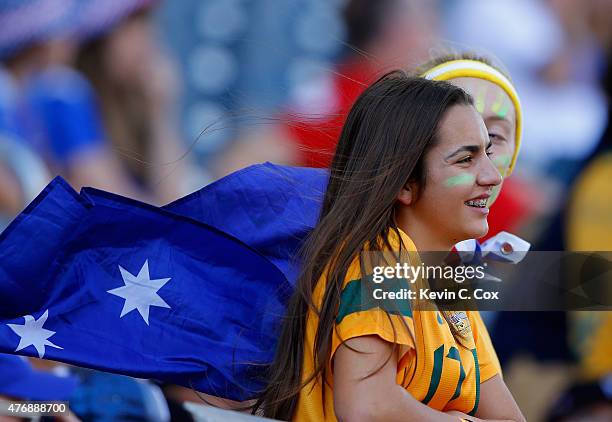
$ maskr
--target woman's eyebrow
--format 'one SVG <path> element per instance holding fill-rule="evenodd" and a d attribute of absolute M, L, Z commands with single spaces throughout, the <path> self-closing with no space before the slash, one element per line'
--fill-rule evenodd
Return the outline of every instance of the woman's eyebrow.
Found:
<path fill-rule="evenodd" d="M 477 153 L 481 148 L 481 146 L 477 145 L 466 145 L 459 148 L 445 158 L 447 160 L 460 153 L 463 152 Z"/>
<path fill-rule="evenodd" d="M 464 145 L 459 148 L 445 158 L 445 160 L 448 160 L 454 156 L 462 152 L 469 152 L 474 154 L 479 152 L 480 151 L 482 147 L 479 145 Z M 487 150 L 492 146 L 492 142 L 490 139 L 485 148 L 485 150 Z"/>

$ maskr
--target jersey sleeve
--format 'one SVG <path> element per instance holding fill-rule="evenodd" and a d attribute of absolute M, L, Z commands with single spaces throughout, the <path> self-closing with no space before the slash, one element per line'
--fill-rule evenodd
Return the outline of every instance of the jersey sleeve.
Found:
<path fill-rule="evenodd" d="M 413 336 L 414 326 L 409 299 L 401 300 L 374 300 L 372 288 L 376 288 L 376 284 L 371 283 L 371 276 L 362 277 L 358 259 L 349 266 L 341 294 L 332 342 L 332 357 L 340 345 L 347 340 L 352 338 L 370 335 L 375 335 L 388 342 L 414 348 Z"/>
<path fill-rule="evenodd" d="M 473 312 L 469 312 L 470 324 L 471 324 L 478 357 L 478 363 L 480 370 L 480 375 L 481 383 L 486 381 L 494 376 L 498 374 L 502 376 L 501 366 L 495 351 L 486 327 L 479 312 L 474 310 Z"/>

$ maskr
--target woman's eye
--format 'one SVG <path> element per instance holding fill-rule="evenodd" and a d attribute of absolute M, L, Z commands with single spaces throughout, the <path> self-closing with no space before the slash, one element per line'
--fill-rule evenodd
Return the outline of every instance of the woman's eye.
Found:
<path fill-rule="evenodd" d="M 489 133 L 489 137 L 491 141 L 506 141 L 506 138 L 503 136 L 499 134 L 495 133 Z"/>

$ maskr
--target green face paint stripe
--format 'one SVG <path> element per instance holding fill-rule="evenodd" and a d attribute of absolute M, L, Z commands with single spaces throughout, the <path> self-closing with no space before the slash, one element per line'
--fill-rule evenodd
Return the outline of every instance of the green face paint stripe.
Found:
<path fill-rule="evenodd" d="M 475 380 L 476 386 L 475 403 L 473 408 L 468 414 L 473 417 L 477 411 L 479 403 L 480 389 L 480 370 L 478 361 L 478 357 L 476 348 L 471 350 L 474 358 L 475 372 Z"/>
<path fill-rule="evenodd" d="M 491 107 L 491 109 L 494 113 L 498 113 L 498 112 L 502 105 L 504 100 L 504 92 L 498 92 L 498 93 L 494 102 Z"/>
<path fill-rule="evenodd" d="M 501 190 L 501 184 L 496 186 L 492 189 L 491 195 L 488 200 L 487 203 L 487 207 L 489 207 L 497 198 L 498 197 Z"/>
<path fill-rule="evenodd" d="M 434 351 L 434 365 L 431 376 L 430 383 L 427 395 L 422 402 L 427 405 L 431 400 L 435 394 L 440 382 L 443 365 L 444 353 L 444 345 L 442 345 Z"/>
<path fill-rule="evenodd" d="M 445 181 L 445 185 L 449 187 L 451 187 L 461 185 L 466 185 L 471 184 L 475 182 L 475 176 L 469 173 L 463 173 L 456 176 L 451 177 Z"/>
<path fill-rule="evenodd" d="M 482 114 L 483 113 L 485 109 L 486 89 L 487 88 L 480 88 L 477 93 L 477 94 L 475 102 L 475 107 L 478 112 Z"/>
<path fill-rule="evenodd" d="M 460 354 L 457 348 L 453 346 L 450 348 L 449 352 L 446 357 L 451 359 L 458 360 L 460 367 L 460 374 L 455 392 L 453 396 L 450 400 L 451 401 L 459 397 L 461 390 L 463 381 L 465 380 L 466 375 L 460 358 Z"/>
<path fill-rule="evenodd" d="M 496 156 L 493 158 L 493 162 L 499 167 L 504 167 L 509 165 L 511 161 L 511 156 L 507 154 L 503 154 Z"/>
<path fill-rule="evenodd" d="M 496 112 L 497 116 L 501 117 L 499 118 L 504 118 L 508 112 L 510 108 L 510 103 L 506 101 L 499 111 Z"/>

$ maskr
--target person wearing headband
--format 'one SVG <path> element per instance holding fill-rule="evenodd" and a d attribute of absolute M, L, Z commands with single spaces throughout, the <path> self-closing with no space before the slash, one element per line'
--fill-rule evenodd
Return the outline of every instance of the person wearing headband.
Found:
<path fill-rule="evenodd" d="M 433 59 L 415 71 L 428 79 L 445 80 L 462 88 L 474 98 L 476 107 L 485 122 L 493 146 L 491 156 L 504 179 L 513 173 L 521 146 L 523 127 L 522 107 L 518 94 L 509 75 L 504 71 L 502 65 L 494 65 L 492 60 L 487 57 L 468 53 L 457 54 L 449 53 Z M 489 216 L 490 236 L 502 231 L 513 232 L 521 227 L 522 223 L 533 210 L 533 206 L 527 201 L 524 192 L 530 188 L 515 177 L 503 183 L 507 186 L 501 195 L 501 185 L 497 186 L 489 202 L 489 206 L 499 200 L 494 212 Z"/>
<path fill-rule="evenodd" d="M 509 176 L 515 167 L 521 144 L 522 130 L 522 111 L 518 94 L 509 77 L 493 66 L 488 59 L 469 54 L 456 55 L 450 54 L 433 60 L 416 71 L 424 78 L 434 80 L 448 81 L 462 88 L 474 98 L 476 108 L 488 125 L 489 135 L 496 151 L 496 163 L 503 177 Z"/>

